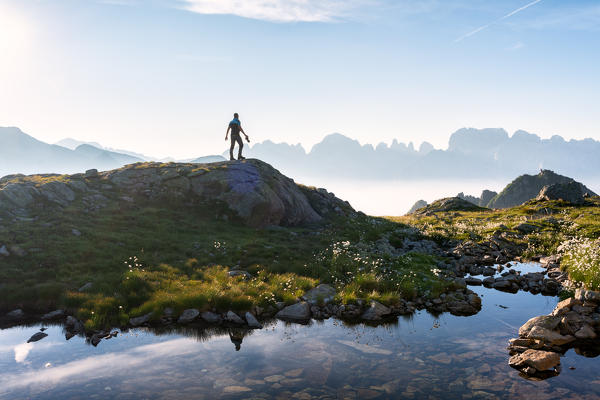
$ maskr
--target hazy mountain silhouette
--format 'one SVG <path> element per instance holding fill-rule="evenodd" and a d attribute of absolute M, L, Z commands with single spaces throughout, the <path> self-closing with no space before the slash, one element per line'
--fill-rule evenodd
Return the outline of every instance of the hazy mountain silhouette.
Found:
<path fill-rule="evenodd" d="M 127 150 L 105 147 L 100 144 L 96 142 L 85 142 L 70 138 L 65 138 L 54 144 L 74 150 L 82 145 L 90 145 L 94 147 L 112 152 L 117 153 L 128 155 L 145 161 L 164 161 L 153 157 Z"/>
<path fill-rule="evenodd" d="M 88 144 L 80 145 L 74 150 L 57 145 L 52 145 L 38 140 L 22 132 L 19 128 L 11 127 L 0 127 L 0 176 L 19 173 L 25 174 L 44 173 L 74 173 L 84 171 L 89 168 L 106 169 L 118 168 L 123 165 L 140 161 L 141 159 L 127 155 L 100 149 Z"/>
<path fill-rule="evenodd" d="M 245 147 L 245 155 L 267 161 L 288 175 L 308 178 L 315 176 L 338 178 L 381 180 L 390 179 L 507 179 L 526 173 L 534 173 L 542 169 L 551 169 L 561 174 L 583 178 L 598 177 L 600 169 L 600 142 L 590 139 L 565 141 L 560 135 L 546 140 L 525 131 L 517 131 L 511 136 L 503 129 L 495 128 L 485 129 L 463 128 L 451 134 L 447 150 L 435 149 L 430 143 L 424 142 L 416 149 L 412 142 L 406 144 L 393 140 L 392 144 L 380 143 L 376 145 L 364 144 L 338 133 L 330 134 L 307 151 L 299 144 L 275 143 L 269 140 Z M 58 142 L 69 148 L 48 144 L 37 140 L 15 128 L 0 128 L 0 175 L 11 173 L 76 172 L 87 168 L 110 169 L 127 163 L 152 159 L 140 154 L 124 150 L 116 151 L 105 148 L 94 142 L 84 143 L 71 138 Z M 203 157 L 180 161 L 205 162 Z"/>
<path fill-rule="evenodd" d="M 326 174 L 330 176 L 375 179 L 417 179 L 464 178 L 505 179 L 528 172 L 551 169 L 566 175 L 582 177 L 597 177 L 600 173 L 600 142 L 590 139 L 565 141 L 560 135 L 547 139 L 542 139 L 538 136 L 521 130 L 517 131 L 511 136 L 503 129 L 496 128 L 486 129 L 463 128 L 450 135 L 448 149 L 441 150 L 424 141 L 417 151 L 412 143 L 406 144 L 394 140 L 390 146 L 382 142 L 375 147 L 370 144 L 362 145 L 357 141 L 337 133 L 328 135 L 308 152 L 300 145 L 292 145 L 267 141 L 256 144 L 248 151 L 249 156 L 262 159 L 291 174 L 298 173 L 303 176 Z"/>

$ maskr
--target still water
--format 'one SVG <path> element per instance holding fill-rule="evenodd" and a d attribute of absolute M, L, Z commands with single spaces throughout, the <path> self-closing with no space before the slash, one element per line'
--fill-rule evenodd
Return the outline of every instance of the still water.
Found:
<path fill-rule="evenodd" d="M 517 336 L 518 327 L 529 318 L 551 312 L 557 302 L 556 298 L 522 292 L 512 294 L 479 287 L 473 287 L 483 298 L 482 312 L 470 317 L 456 317 L 446 313 L 437 317 L 422 311 L 409 318 L 401 317 L 388 324 L 372 327 L 361 324 L 352 326 L 333 319 L 305 325 L 274 322 L 259 331 L 203 331 L 194 329 L 166 332 L 153 332 L 146 329 L 131 330 L 93 347 L 77 336 L 66 342 L 61 326 L 51 326 L 45 331 L 49 336 L 38 342 L 27 344 L 27 340 L 40 326 L 10 328 L 0 331 L 0 399 L 214 399 L 386 399 L 390 398 L 425 399 L 600 399 L 600 359 L 583 357 L 570 350 L 562 359 L 561 375 L 544 381 L 527 381 L 508 365 L 507 340 Z"/>

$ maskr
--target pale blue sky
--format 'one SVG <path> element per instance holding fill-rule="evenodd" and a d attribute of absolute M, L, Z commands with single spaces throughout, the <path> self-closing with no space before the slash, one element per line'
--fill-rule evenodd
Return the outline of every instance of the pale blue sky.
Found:
<path fill-rule="evenodd" d="M 510 132 L 522 128 L 546 138 L 556 133 L 569 138 L 600 137 L 600 0 L 345 0 L 0 0 L 0 126 L 17 126 L 36 137 L 51 143 L 67 136 L 160 156 L 189 157 L 224 151 L 224 131 L 233 111 L 238 111 L 251 139 L 302 143 L 307 149 L 327 134 L 337 131 L 366 143 L 427 140 L 445 149 L 449 133 L 461 127 L 504 127 Z"/>

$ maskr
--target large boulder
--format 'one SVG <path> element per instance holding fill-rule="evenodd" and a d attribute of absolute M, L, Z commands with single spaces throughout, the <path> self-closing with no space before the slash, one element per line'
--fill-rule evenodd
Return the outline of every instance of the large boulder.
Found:
<path fill-rule="evenodd" d="M 183 323 L 181 324 L 189 323 L 196 319 L 200 314 L 199 310 L 195 309 L 187 309 L 182 312 L 178 319 L 178 323 Z"/>
<path fill-rule="evenodd" d="M 539 350 L 529 349 L 524 352 L 511 357 L 509 361 L 509 365 L 514 368 L 521 369 L 528 366 L 533 368 L 537 371 L 545 371 L 553 368 L 560 364 L 560 356 L 558 353 Z"/>
<path fill-rule="evenodd" d="M 366 310 L 361 316 L 362 319 L 370 321 L 374 321 L 381 320 L 385 316 L 389 315 L 392 312 L 390 308 L 376 301 L 372 301 L 369 306 Z"/>
<path fill-rule="evenodd" d="M 301 302 L 285 307 L 276 314 L 276 318 L 287 320 L 300 321 L 306 321 L 310 319 L 311 315 L 310 308 L 310 304 L 306 302 Z"/>
<path fill-rule="evenodd" d="M 306 197 L 292 180 L 283 175 L 266 163 L 256 160 L 248 160 L 243 162 L 231 162 L 213 163 L 207 172 L 193 176 L 190 180 L 193 193 L 203 198 L 222 201 L 249 225 L 254 226 L 279 225 L 295 225 L 320 221 L 321 218 L 311 206 Z"/>
<path fill-rule="evenodd" d="M 584 186 L 581 184 L 573 181 L 568 183 L 561 183 L 544 186 L 540 191 L 535 200 L 561 200 L 576 205 L 580 205 L 585 203 L 585 199 L 584 195 L 590 193 L 584 192 Z"/>
<path fill-rule="evenodd" d="M 319 304 L 323 305 L 333 301 L 336 294 L 336 290 L 329 285 L 325 284 L 321 284 L 314 288 L 311 289 L 302 296 L 303 299 L 313 305 Z"/>
<path fill-rule="evenodd" d="M 450 197 L 434 201 L 434 202 L 422 208 L 417 209 L 413 214 L 418 215 L 432 215 L 437 212 L 460 211 L 482 211 L 487 209 L 478 206 L 468 201 L 458 197 Z"/>

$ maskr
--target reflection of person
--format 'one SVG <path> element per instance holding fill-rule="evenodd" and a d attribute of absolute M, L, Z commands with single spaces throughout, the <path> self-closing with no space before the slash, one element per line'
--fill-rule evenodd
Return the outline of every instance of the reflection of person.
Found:
<path fill-rule="evenodd" d="M 235 346 L 236 351 L 238 351 L 241 349 L 241 345 L 245 336 L 245 332 L 244 330 L 236 329 L 230 329 L 229 332 L 230 339 L 231 341 Z"/>
<path fill-rule="evenodd" d="M 239 147 L 238 152 L 238 160 L 246 159 L 242 156 L 243 142 L 239 133 L 242 132 L 249 143 L 249 138 L 246 134 L 242 127 L 240 122 L 238 113 L 234 113 L 234 119 L 229 123 L 226 134 L 225 140 L 227 141 L 230 130 L 231 132 L 230 160 L 235 160 L 233 156 L 233 152 L 236 141 Z"/>

